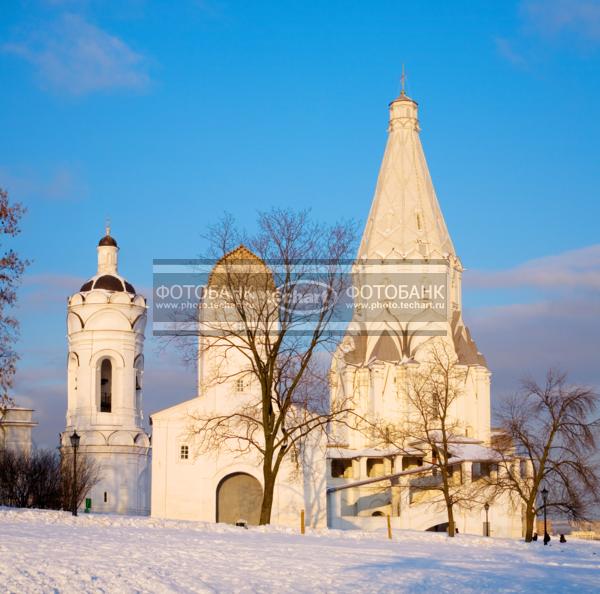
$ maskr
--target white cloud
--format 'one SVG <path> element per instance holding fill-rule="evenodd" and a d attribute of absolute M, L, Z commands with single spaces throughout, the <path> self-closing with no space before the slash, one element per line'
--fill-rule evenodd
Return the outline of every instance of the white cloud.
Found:
<path fill-rule="evenodd" d="M 600 0 L 528 0 L 522 6 L 522 11 L 527 22 L 538 32 L 545 36 L 555 36 L 563 34 L 570 34 L 587 41 L 600 42 Z"/>
<path fill-rule="evenodd" d="M 75 95 L 79 95 L 119 88 L 142 89 L 149 83 L 149 78 L 145 70 L 145 61 L 142 55 L 131 49 L 124 41 L 86 21 L 83 17 L 73 14 L 65 14 L 43 32 L 37 32 L 24 41 L 5 44 L 3 50 L 26 60 L 34 66 L 42 84 L 48 87 Z"/>
<path fill-rule="evenodd" d="M 594 385 L 600 388 L 600 357 L 597 344 L 600 333 L 600 244 L 528 261 L 512 269 L 497 271 L 466 271 L 465 276 L 465 294 L 474 289 L 487 291 L 492 302 L 500 290 L 511 290 L 512 304 L 466 308 L 465 317 L 480 350 L 486 357 L 493 374 L 493 393 L 496 400 L 517 389 L 521 378 L 528 375 L 540 377 L 548 368 L 557 366 L 568 372 L 573 381 Z M 535 290 L 536 298 L 523 302 L 523 291 Z"/>
<path fill-rule="evenodd" d="M 540 301 L 536 303 L 467 309 L 465 317 L 480 350 L 486 357 L 493 375 L 492 388 L 493 399 L 497 402 L 518 388 L 520 379 L 528 376 L 541 377 L 549 367 L 558 367 L 568 373 L 572 381 L 595 386 L 600 389 L 600 356 L 598 352 L 598 337 L 600 333 L 600 301 L 563 299 L 552 301 Z"/>
<path fill-rule="evenodd" d="M 521 0 L 518 10 L 518 26 L 512 35 L 495 38 L 496 50 L 499 56 L 518 67 L 531 67 L 546 59 L 549 51 L 559 51 L 576 52 L 583 56 L 589 55 L 600 46 L 600 0 Z"/>
<path fill-rule="evenodd" d="M 526 65 L 526 60 L 514 47 L 514 43 L 508 39 L 503 37 L 496 37 L 495 42 L 497 53 L 516 66 L 522 67 Z"/>
<path fill-rule="evenodd" d="M 547 291 L 557 291 L 562 292 L 577 289 L 596 291 L 600 290 L 600 243 L 580 249 L 568 251 L 558 255 L 544 257 L 532 260 L 511 269 L 498 271 L 466 271 L 465 276 L 465 285 L 467 289 L 520 288 L 535 288 Z"/>
<path fill-rule="evenodd" d="M 74 201 L 86 198 L 89 191 L 87 186 L 82 180 L 78 172 L 72 166 L 58 165 L 46 171 L 33 170 L 29 168 L 9 168 L 0 166 L 0 187 L 8 191 L 13 199 L 21 201 L 25 200 Z"/>
<path fill-rule="evenodd" d="M 75 292 L 81 285 L 87 279 L 79 277 L 67 275 L 47 274 L 26 274 L 23 279 L 22 286 L 20 290 L 20 300 L 18 304 L 19 309 L 25 314 L 30 315 L 44 313 L 44 315 L 49 311 L 55 312 L 60 308 L 66 307 L 67 298 Z"/>

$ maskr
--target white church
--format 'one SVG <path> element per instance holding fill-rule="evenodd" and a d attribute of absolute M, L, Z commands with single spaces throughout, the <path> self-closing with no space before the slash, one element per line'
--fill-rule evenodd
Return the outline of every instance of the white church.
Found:
<path fill-rule="evenodd" d="M 257 397 L 257 386 L 246 380 L 212 384 L 207 380 L 210 352 L 203 351 L 198 364 L 198 392 L 193 398 L 151 414 L 152 440 L 142 424 L 143 349 L 147 301 L 117 271 L 118 246 L 109 229 L 98 245 L 98 272 L 68 300 L 68 407 L 62 445 L 67 448 L 73 430 L 81 435 L 81 450 L 100 464 L 103 478 L 90 494 L 93 511 L 138 514 L 167 518 L 234 523 L 241 519 L 251 524 L 258 523 L 263 488 L 261 463 L 254 453 L 197 450 L 190 435 L 190 418 L 203 414 L 226 413 L 234 404 Z M 444 316 L 434 321 L 408 321 L 399 333 L 385 331 L 393 321 L 384 311 L 376 321 L 381 332 L 361 333 L 364 320 L 356 313 L 332 360 L 331 401 L 352 394 L 357 413 L 394 424 L 406 423 L 411 414 L 404 392 L 410 372 L 429 360 L 432 344 L 443 344 L 465 375 L 461 395 L 451 410 L 460 429 L 452 438 L 451 451 L 455 465 L 454 479 L 468 485 L 495 472 L 490 445 L 493 435 L 490 424 L 490 371 L 463 321 L 461 299 L 462 267 L 443 219 L 420 142 L 417 104 L 403 92 L 390 105 L 389 136 L 371 208 L 355 263 L 358 270 L 365 262 L 394 263 L 396 273 L 441 274 L 448 280 L 448 305 Z M 432 478 L 419 452 L 383 446 L 363 432 L 346 428 L 330 432 L 326 440 L 315 441 L 299 472 L 291 462 L 280 471 L 276 485 L 271 523 L 297 527 L 301 510 L 309 527 L 380 529 L 385 515 L 397 529 L 443 530 L 447 519 L 445 508 L 428 500 L 421 485 Z M 521 507 L 506 498 L 491 500 L 487 511 L 482 505 L 456 506 L 455 519 L 460 532 L 479 534 L 491 525 L 491 536 L 522 536 Z M 255 257 L 242 246 L 226 258 Z M 414 324 L 420 332 L 408 332 Z"/>

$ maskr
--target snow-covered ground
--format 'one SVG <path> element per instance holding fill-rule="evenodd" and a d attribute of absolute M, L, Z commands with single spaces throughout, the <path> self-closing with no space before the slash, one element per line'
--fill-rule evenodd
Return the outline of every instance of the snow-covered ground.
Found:
<path fill-rule="evenodd" d="M 309 531 L 303 536 L 291 530 L 272 528 L 243 529 L 224 525 L 83 514 L 74 519 L 68 512 L 0 509 L 0 592 L 30 593 L 49 592 L 106 592 L 110 593 L 151 592 L 449 592 L 464 594 L 471 592 L 600 592 L 600 543 L 572 540 L 562 545 L 555 539 L 548 548 L 540 542 L 527 545 L 523 542 L 463 535 L 451 540 L 442 534 L 403 531 L 395 534 L 393 541 L 388 541 L 383 525 L 380 533 Z"/>

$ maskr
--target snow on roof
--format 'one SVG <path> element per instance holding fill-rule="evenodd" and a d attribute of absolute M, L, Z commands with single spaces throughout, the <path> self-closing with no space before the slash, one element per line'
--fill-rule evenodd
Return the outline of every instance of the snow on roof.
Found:
<path fill-rule="evenodd" d="M 498 459 L 497 453 L 493 450 L 485 446 L 481 440 L 459 436 L 453 436 L 449 442 L 449 447 L 452 463 L 463 461 L 493 461 Z M 387 448 L 383 449 L 375 448 L 354 449 L 338 447 L 329 447 L 327 454 L 327 458 L 348 459 L 352 459 L 364 457 L 384 457 L 400 455 L 407 456 L 423 456 L 423 450 L 412 447 L 402 450 L 398 448 Z M 409 445 L 426 444 L 425 440 L 415 440 Z"/>
<path fill-rule="evenodd" d="M 328 448 L 327 457 L 330 458 L 335 458 L 350 459 L 362 457 L 382 457 L 398 455 L 402 452 L 397 448 L 380 449 L 376 448 L 368 448 L 357 450 L 353 449 L 341 448 L 332 447 L 334 448 Z"/>
<path fill-rule="evenodd" d="M 448 443 L 480 444 L 482 444 L 483 440 L 476 438 L 469 437 L 461 435 L 449 435 L 447 438 Z M 441 431 L 429 431 L 429 441 L 438 440 L 440 443 L 442 440 Z M 424 443 L 427 441 L 422 438 L 417 438 L 410 442 L 412 444 Z"/>
<path fill-rule="evenodd" d="M 450 447 L 450 452 L 451 456 L 450 461 L 451 463 L 462 461 L 481 462 L 494 461 L 498 459 L 498 454 L 490 448 L 477 444 L 470 444 L 462 443 L 460 444 L 452 444 Z"/>

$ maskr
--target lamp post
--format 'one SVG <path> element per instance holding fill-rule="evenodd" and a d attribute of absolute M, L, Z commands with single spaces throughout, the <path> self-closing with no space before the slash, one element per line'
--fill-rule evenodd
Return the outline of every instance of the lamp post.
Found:
<path fill-rule="evenodd" d="M 488 502 L 486 502 L 484 506 L 485 511 L 486 515 L 485 530 L 485 536 L 488 537 L 490 536 L 489 518 L 488 515 L 489 509 L 490 507 Z"/>
<path fill-rule="evenodd" d="M 544 513 L 544 545 L 547 545 L 550 539 L 547 530 L 547 504 L 548 490 L 544 487 L 541 492 L 542 497 L 544 506 L 543 505 Z"/>
<path fill-rule="evenodd" d="M 79 446 L 80 437 L 74 429 L 74 433 L 70 436 L 70 440 L 73 451 L 73 475 L 72 494 L 71 507 L 73 516 L 77 516 L 77 450 Z"/>

